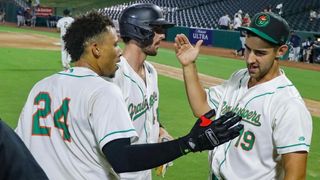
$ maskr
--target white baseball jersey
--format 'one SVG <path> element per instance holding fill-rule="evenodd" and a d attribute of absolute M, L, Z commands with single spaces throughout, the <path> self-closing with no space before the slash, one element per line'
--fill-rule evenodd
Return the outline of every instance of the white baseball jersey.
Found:
<path fill-rule="evenodd" d="M 85 180 L 92 179 L 119 179 L 119 176 L 114 172 L 103 153 L 102 149 L 105 144 L 115 139 L 124 138 L 131 138 L 132 141 L 138 137 L 129 117 L 124 100 L 119 88 L 115 85 L 106 81 L 90 69 L 82 67 L 76 67 L 68 70 L 60 72 L 44 79 L 37 83 L 32 89 L 29 95 L 20 117 L 16 131 L 50 179 L 62 180 L 81 179 Z"/>
<path fill-rule="evenodd" d="M 71 17 L 64 17 L 60 19 L 59 19 L 56 26 L 60 29 L 60 33 L 61 41 L 60 39 L 61 47 L 61 59 L 63 67 L 68 68 L 71 60 L 71 58 L 67 51 L 65 49 L 65 44 L 62 38 L 66 33 L 67 29 L 72 23 L 75 20 Z"/>
<path fill-rule="evenodd" d="M 285 76 L 284 72 L 279 76 L 267 82 L 255 86 L 248 89 L 249 74 L 245 68 L 232 75 L 230 79 L 221 85 L 212 87 L 207 90 L 207 99 L 210 106 L 217 111 L 217 118 L 229 111 L 232 111 L 242 116 L 243 120 L 240 122 L 245 126 L 240 136 L 216 148 L 209 153 L 211 169 L 215 176 L 219 179 L 232 179 L 261 180 L 280 179 L 284 176 L 281 164 L 281 155 L 292 152 L 301 151 L 309 151 L 312 132 L 312 119 L 310 114 L 306 107 L 302 98 L 297 90 L 289 79 Z"/>
<path fill-rule="evenodd" d="M 146 78 L 146 84 L 144 81 L 132 68 L 128 63 L 126 59 L 122 55 L 121 60 L 118 64 L 119 68 L 117 71 L 115 77 L 111 80 L 117 84 L 120 88 L 124 97 L 128 110 L 134 126 L 139 136 L 139 140 L 136 142 L 137 144 L 148 143 L 157 143 L 159 135 L 158 109 L 159 97 L 158 84 L 157 73 L 154 67 L 148 62 L 144 61 L 144 67 Z M 151 169 L 146 171 L 142 171 L 130 173 L 124 173 L 120 174 L 121 179 L 137 179 L 141 180 L 146 179 L 151 179 Z"/>

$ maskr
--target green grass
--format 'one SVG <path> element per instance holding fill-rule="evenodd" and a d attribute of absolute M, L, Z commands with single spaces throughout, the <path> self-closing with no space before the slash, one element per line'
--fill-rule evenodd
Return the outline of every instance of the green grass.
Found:
<path fill-rule="evenodd" d="M 307 168 L 307 179 L 310 180 L 319 180 L 320 178 L 320 133 L 319 135 L 320 129 L 320 118 L 313 117 L 313 131 L 311 147 L 309 154 Z"/>
<path fill-rule="evenodd" d="M 23 33 L 34 34 L 38 34 L 47 36 L 55 38 L 59 38 L 60 36 L 61 35 L 57 32 L 58 33 L 50 32 L 38 31 L 30 29 L 23 28 L 19 28 L 6 26 L 0 26 L 0 32 L 12 32 Z"/>
<path fill-rule="evenodd" d="M 159 76 L 160 106 L 159 104 L 160 116 L 160 121 L 173 136 L 173 137 L 177 138 L 189 132 L 195 121 L 188 103 L 185 92 L 183 82 L 178 80 L 174 80 L 170 78 L 162 76 Z M 206 179 L 208 175 L 209 169 L 207 158 L 207 153 L 194 153 L 196 154 L 189 155 L 174 161 L 174 166 L 170 167 L 165 176 L 167 177 L 164 179 L 183 179 L 182 177 L 189 179 Z M 162 178 L 154 176 L 154 179 L 162 179 Z"/>
<path fill-rule="evenodd" d="M 11 127 L 15 127 L 21 110 L 30 90 L 35 83 L 41 79 L 58 71 L 61 69 L 60 55 L 60 51 L 35 50 L 11 48 L 4 48 L 0 47 L 0 80 L 1 84 L 0 93 L 0 115 Z M 159 75 L 160 101 L 160 117 L 161 121 L 168 130 L 174 137 L 178 137 L 187 133 L 193 124 L 195 119 L 192 114 L 187 101 L 185 92 L 183 82 Z M 207 179 L 208 175 L 208 170 L 207 153 L 196 153 L 181 158 L 174 161 L 174 166 L 169 168 L 165 178 L 169 180 L 186 179 Z M 200 72 L 205 74 L 212 75 L 222 78 L 228 78 L 233 71 L 244 66 L 243 61 L 201 55 L 197 63 Z M 320 99 L 316 92 L 319 92 L 319 86 L 317 82 L 320 72 L 301 70 L 294 68 L 285 68 L 286 72 L 301 92 L 306 92 L 302 95 L 311 99 Z M 313 180 L 320 179 L 320 118 L 313 117 L 313 135 L 311 149 L 309 155 L 307 173 L 307 179 Z M 178 67 L 180 66 L 172 51 L 161 49 L 159 56 L 151 59 L 154 61 Z M 154 177 L 155 180 L 159 180 L 163 178 Z M 0 32 L 3 28 L 0 25 Z"/>
<path fill-rule="evenodd" d="M 15 127 L 17 121 L 21 110 L 29 92 L 32 87 L 36 82 L 44 77 L 59 71 L 61 66 L 60 61 L 60 53 L 57 51 L 35 50 L 26 49 L 4 48 L 0 48 L 0 75 L 1 73 L 0 80 L 1 84 L 0 93 L 0 117 L 9 122 L 10 127 Z"/>

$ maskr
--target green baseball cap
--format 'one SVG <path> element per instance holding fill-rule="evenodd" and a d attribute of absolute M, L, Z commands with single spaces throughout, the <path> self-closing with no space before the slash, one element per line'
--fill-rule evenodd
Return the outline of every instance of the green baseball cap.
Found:
<path fill-rule="evenodd" d="M 240 27 L 238 28 L 243 29 L 257 35 L 258 36 L 263 39 L 274 44 L 281 45 L 285 44 L 287 42 L 289 35 L 290 29 L 288 23 L 282 17 L 271 12 L 260 12 L 262 13 L 257 13 L 253 18 L 249 26 L 250 27 Z"/>

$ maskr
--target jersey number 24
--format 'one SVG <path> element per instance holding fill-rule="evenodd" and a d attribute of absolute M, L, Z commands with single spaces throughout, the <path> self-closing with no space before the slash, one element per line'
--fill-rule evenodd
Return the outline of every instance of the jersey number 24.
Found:
<path fill-rule="evenodd" d="M 64 98 L 60 107 L 54 111 L 54 113 L 52 117 L 51 110 L 51 100 L 50 95 L 46 92 L 41 92 L 35 97 L 34 101 L 34 105 L 38 106 L 37 110 L 33 115 L 32 135 L 45 136 L 50 136 L 51 134 L 51 127 L 49 126 L 41 126 L 40 123 L 40 119 L 42 119 L 45 121 L 53 120 L 54 127 L 58 129 L 62 132 L 62 138 L 67 141 L 71 142 L 71 137 L 68 128 L 67 121 L 67 117 L 69 110 L 69 105 L 70 99 L 68 98 Z M 44 108 L 40 107 L 39 106 L 42 100 L 44 104 Z"/>

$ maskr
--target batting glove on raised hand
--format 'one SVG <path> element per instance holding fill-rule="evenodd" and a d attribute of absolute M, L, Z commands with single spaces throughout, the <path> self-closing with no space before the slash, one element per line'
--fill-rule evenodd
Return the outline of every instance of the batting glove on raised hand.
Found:
<path fill-rule="evenodd" d="M 239 136 L 240 132 L 243 128 L 243 124 L 234 125 L 239 122 L 242 118 L 234 113 L 230 111 L 216 120 L 212 121 L 209 119 L 214 116 L 216 111 L 211 110 L 205 114 L 198 119 L 188 135 L 185 136 L 179 139 L 179 144 L 183 154 L 185 154 L 191 151 L 196 152 L 206 150 L 211 150 L 215 147 Z"/>

